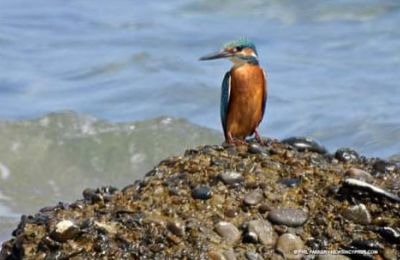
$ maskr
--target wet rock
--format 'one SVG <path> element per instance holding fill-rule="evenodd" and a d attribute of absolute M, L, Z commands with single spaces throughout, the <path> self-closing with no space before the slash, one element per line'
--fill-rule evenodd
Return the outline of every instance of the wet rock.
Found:
<path fill-rule="evenodd" d="M 374 251 L 382 250 L 383 248 L 383 246 L 379 243 L 377 241 L 369 240 L 353 240 L 350 245 L 356 249 L 365 250 L 376 250 Z"/>
<path fill-rule="evenodd" d="M 220 221 L 215 227 L 215 231 L 226 241 L 230 243 L 235 243 L 239 241 L 240 239 L 241 233 L 236 226 L 231 223 L 223 221 Z"/>
<path fill-rule="evenodd" d="M 268 217 L 268 218 L 273 224 L 284 225 L 291 227 L 297 227 L 301 226 L 305 224 L 308 218 L 308 213 L 300 209 L 288 208 L 280 208 L 278 209 L 274 209 L 269 212 Z"/>
<path fill-rule="evenodd" d="M 207 200 L 211 198 L 213 194 L 211 188 L 208 186 L 201 186 L 194 188 L 192 191 L 192 196 L 194 199 Z"/>
<path fill-rule="evenodd" d="M 307 151 L 314 152 L 322 154 L 326 154 L 327 152 L 326 148 L 320 144 L 320 143 L 313 139 L 308 137 L 292 137 L 282 140 L 282 143 L 285 143 L 290 145 L 296 149 L 297 150 L 301 152 Z"/>
<path fill-rule="evenodd" d="M 374 180 L 374 176 L 373 178 L 372 175 L 365 171 L 357 168 L 351 168 L 345 172 L 345 176 L 351 178 L 366 182 L 371 182 Z"/>
<path fill-rule="evenodd" d="M 247 228 L 246 232 L 244 236 L 244 240 L 245 242 L 254 243 L 260 243 L 266 246 L 271 246 L 275 244 L 274 233 L 273 228 L 269 222 L 261 219 L 257 220 L 253 220 L 249 222 Z"/>
<path fill-rule="evenodd" d="M 381 188 L 371 184 L 355 179 L 351 178 L 347 178 L 343 180 L 342 185 L 340 192 L 345 194 L 349 192 L 360 191 L 364 191 L 369 193 L 369 195 L 380 197 L 384 197 L 388 199 L 396 202 L 400 202 L 400 197 Z"/>
<path fill-rule="evenodd" d="M 302 259 L 303 255 L 302 250 L 304 250 L 304 244 L 302 240 L 297 236 L 293 234 L 287 233 L 280 236 L 277 242 L 276 249 L 276 251 L 280 254 L 286 259 Z"/>
<path fill-rule="evenodd" d="M 251 206 L 258 205 L 256 204 L 260 203 L 263 198 L 263 192 L 262 194 L 261 190 L 256 189 L 248 194 L 246 194 L 243 201 L 246 205 Z"/>
<path fill-rule="evenodd" d="M 95 193 L 97 192 L 93 189 L 88 188 L 83 191 L 83 196 L 85 200 L 91 202 L 91 203 L 95 203 L 103 201 L 103 196 L 101 194 Z"/>
<path fill-rule="evenodd" d="M 400 232 L 390 227 L 371 227 L 372 230 L 378 233 L 386 240 L 392 243 L 396 243 L 394 244 L 400 243 Z"/>
<path fill-rule="evenodd" d="M 244 177 L 240 173 L 232 171 L 228 171 L 230 172 L 225 172 L 218 175 L 219 178 L 224 184 L 229 185 L 234 185 L 240 183 L 244 181 Z"/>
<path fill-rule="evenodd" d="M 69 220 L 62 220 L 56 224 L 55 228 L 51 234 L 50 233 L 51 238 L 59 242 L 65 242 L 70 239 L 72 239 L 79 235 L 80 231 L 79 227 Z"/>
<path fill-rule="evenodd" d="M 246 259 L 249 260 L 263 260 L 263 257 L 257 253 L 253 252 L 246 252 L 245 255 Z"/>
<path fill-rule="evenodd" d="M 181 222 L 175 221 L 169 221 L 167 224 L 167 229 L 172 233 L 177 236 L 181 237 L 184 236 L 185 231 L 185 227 L 184 226 Z"/>
<path fill-rule="evenodd" d="M 379 251 L 383 249 L 383 248 L 380 244 L 375 241 L 367 240 L 355 240 L 349 245 L 344 247 L 343 249 L 351 252 L 353 253 L 348 255 L 353 259 L 366 259 L 371 260 L 376 259 L 375 256 Z M 377 252 L 374 254 L 367 254 L 363 253 L 366 251 L 375 252 Z M 361 251 L 365 251 L 362 253 L 361 252 Z"/>
<path fill-rule="evenodd" d="M 357 204 L 359 205 L 352 206 L 348 208 L 346 208 L 343 212 L 343 216 L 347 219 L 357 224 L 366 225 L 370 224 L 372 220 L 370 214 L 368 210 L 364 204 Z"/>
<path fill-rule="evenodd" d="M 297 177 L 293 178 L 285 178 L 278 181 L 278 183 L 282 184 L 283 186 L 290 187 L 295 187 L 299 186 L 299 185 L 301 182 L 301 177 Z"/>
<path fill-rule="evenodd" d="M 323 250 L 342 249 L 378 248 L 379 254 L 375 258 L 395 259 L 400 242 L 398 188 L 399 167 L 391 172 L 390 166 L 385 175 L 373 176 L 367 173 L 374 171 L 374 166 L 379 159 L 360 156 L 358 160 L 344 162 L 337 159 L 331 154 L 322 155 L 309 151 L 297 152 L 293 147 L 271 139 L 265 147 L 269 155 L 248 152 L 249 145 L 223 147 L 218 149 L 214 146 L 200 147 L 192 150 L 182 156 L 171 157 L 163 161 L 144 179 L 128 186 L 120 192 L 111 187 L 88 189 L 84 192 L 84 199 L 70 204 L 61 203 L 52 207 L 45 207 L 33 216 L 24 216 L 13 233 L 13 238 L 3 243 L 0 259 L 29 259 L 58 258 L 65 259 L 79 253 L 76 259 L 165 259 L 256 259 L 260 256 L 269 259 L 300 258 L 291 254 L 291 248 L 302 248 Z M 57 223 L 63 220 L 70 220 L 78 226 L 79 232 L 64 242 L 57 241 L 50 235 L 56 228 Z M 368 220 L 373 215 L 372 222 L 363 226 L 353 223 Z M 258 192 L 262 191 L 262 199 L 258 202 L 257 196 L 251 197 Z M 197 196 L 203 199 L 212 198 L 205 202 L 198 200 Z M 302 240 L 307 241 L 307 247 L 302 246 Z M 311 255 L 303 259 L 313 259 Z"/>
<path fill-rule="evenodd" d="M 237 216 L 238 215 L 238 211 L 236 209 L 232 208 L 228 208 L 224 211 L 224 215 L 230 218 L 233 218 Z"/>
<path fill-rule="evenodd" d="M 335 158 L 340 161 L 343 162 L 354 162 L 358 160 L 359 159 L 359 155 L 358 154 L 355 150 L 348 148 L 339 148 L 335 153 Z"/>
<path fill-rule="evenodd" d="M 248 148 L 248 152 L 252 154 L 268 154 L 268 152 L 266 148 L 257 143 L 251 143 Z"/>
<path fill-rule="evenodd" d="M 373 165 L 373 174 L 377 176 L 378 175 L 385 174 L 393 172 L 396 168 L 396 164 L 393 162 L 391 162 L 383 160 L 377 160 Z"/>

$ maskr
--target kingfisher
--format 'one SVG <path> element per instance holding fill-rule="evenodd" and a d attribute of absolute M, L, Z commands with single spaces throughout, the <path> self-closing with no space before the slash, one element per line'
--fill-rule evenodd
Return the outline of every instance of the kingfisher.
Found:
<path fill-rule="evenodd" d="M 223 58 L 227 58 L 233 63 L 231 68 L 225 75 L 223 79 L 222 86 L 220 106 L 220 115 L 226 143 L 231 144 L 246 144 L 245 138 L 254 134 L 256 139 L 259 143 L 264 144 L 257 129 L 262 120 L 264 115 L 267 96 L 267 83 L 266 74 L 259 64 L 257 51 L 254 43 L 246 39 L 241 39 L 226 43 L 220 51 L 201 57 L 200 60 L 210 60 Z"/>

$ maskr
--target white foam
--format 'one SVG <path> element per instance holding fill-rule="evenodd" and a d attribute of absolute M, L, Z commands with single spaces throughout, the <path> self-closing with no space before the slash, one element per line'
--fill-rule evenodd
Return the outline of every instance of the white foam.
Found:
<path fill-rule="evenodd" d="M 6 180 L 10 175 L 10 171 L 8 167 L 2 163 L 0 161 L 0 178 L 4 180 Z"/>

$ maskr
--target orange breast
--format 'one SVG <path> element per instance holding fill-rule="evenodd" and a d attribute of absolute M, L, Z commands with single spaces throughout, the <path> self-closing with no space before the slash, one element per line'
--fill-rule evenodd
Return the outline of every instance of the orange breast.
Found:
<path fill-rule="evenodd" d="M 257 65 L 250 64 L 246 64 L 231 70 L 231 88 L 226 127 L 226 132 L 231 134 L 235 138 L 243 139 L 254 133 L 254 131 L 260 123 L 262 119 L 262 108 L 264 96 L 266 93 L 266 81 L 263 70 Z"/>

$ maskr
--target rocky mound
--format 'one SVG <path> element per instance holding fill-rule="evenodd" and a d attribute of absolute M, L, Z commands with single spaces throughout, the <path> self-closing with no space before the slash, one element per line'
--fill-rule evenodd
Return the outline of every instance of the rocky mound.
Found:
<path fill-rule="evenodd" d="M 141 180 L 120 190 L 110 187 L 104 187 L 94 190 L 88 189 L 83 192 L 83 199 L 70 204 L 61 203 L 53 207 L 46 207 L 33 216 L 22 216 L 21 221 L 10 240 L 3 243 L 0 259 L 234 259 L 361 259 L 397 259 L 400 246 L 400 200 L 398 193 L 400 186 L 400 164 L 375 158 L 366 158 L 349 149 L 340 149 L 334 154 L 330 154 L 316 142 L 305 138 L 290 138 L 282 142 L 267 139 L 265 147 L 250 141 L 248 146 L 205 146 L 186 151 L 185 156 L 169 158 L 163 161 Z"/>

